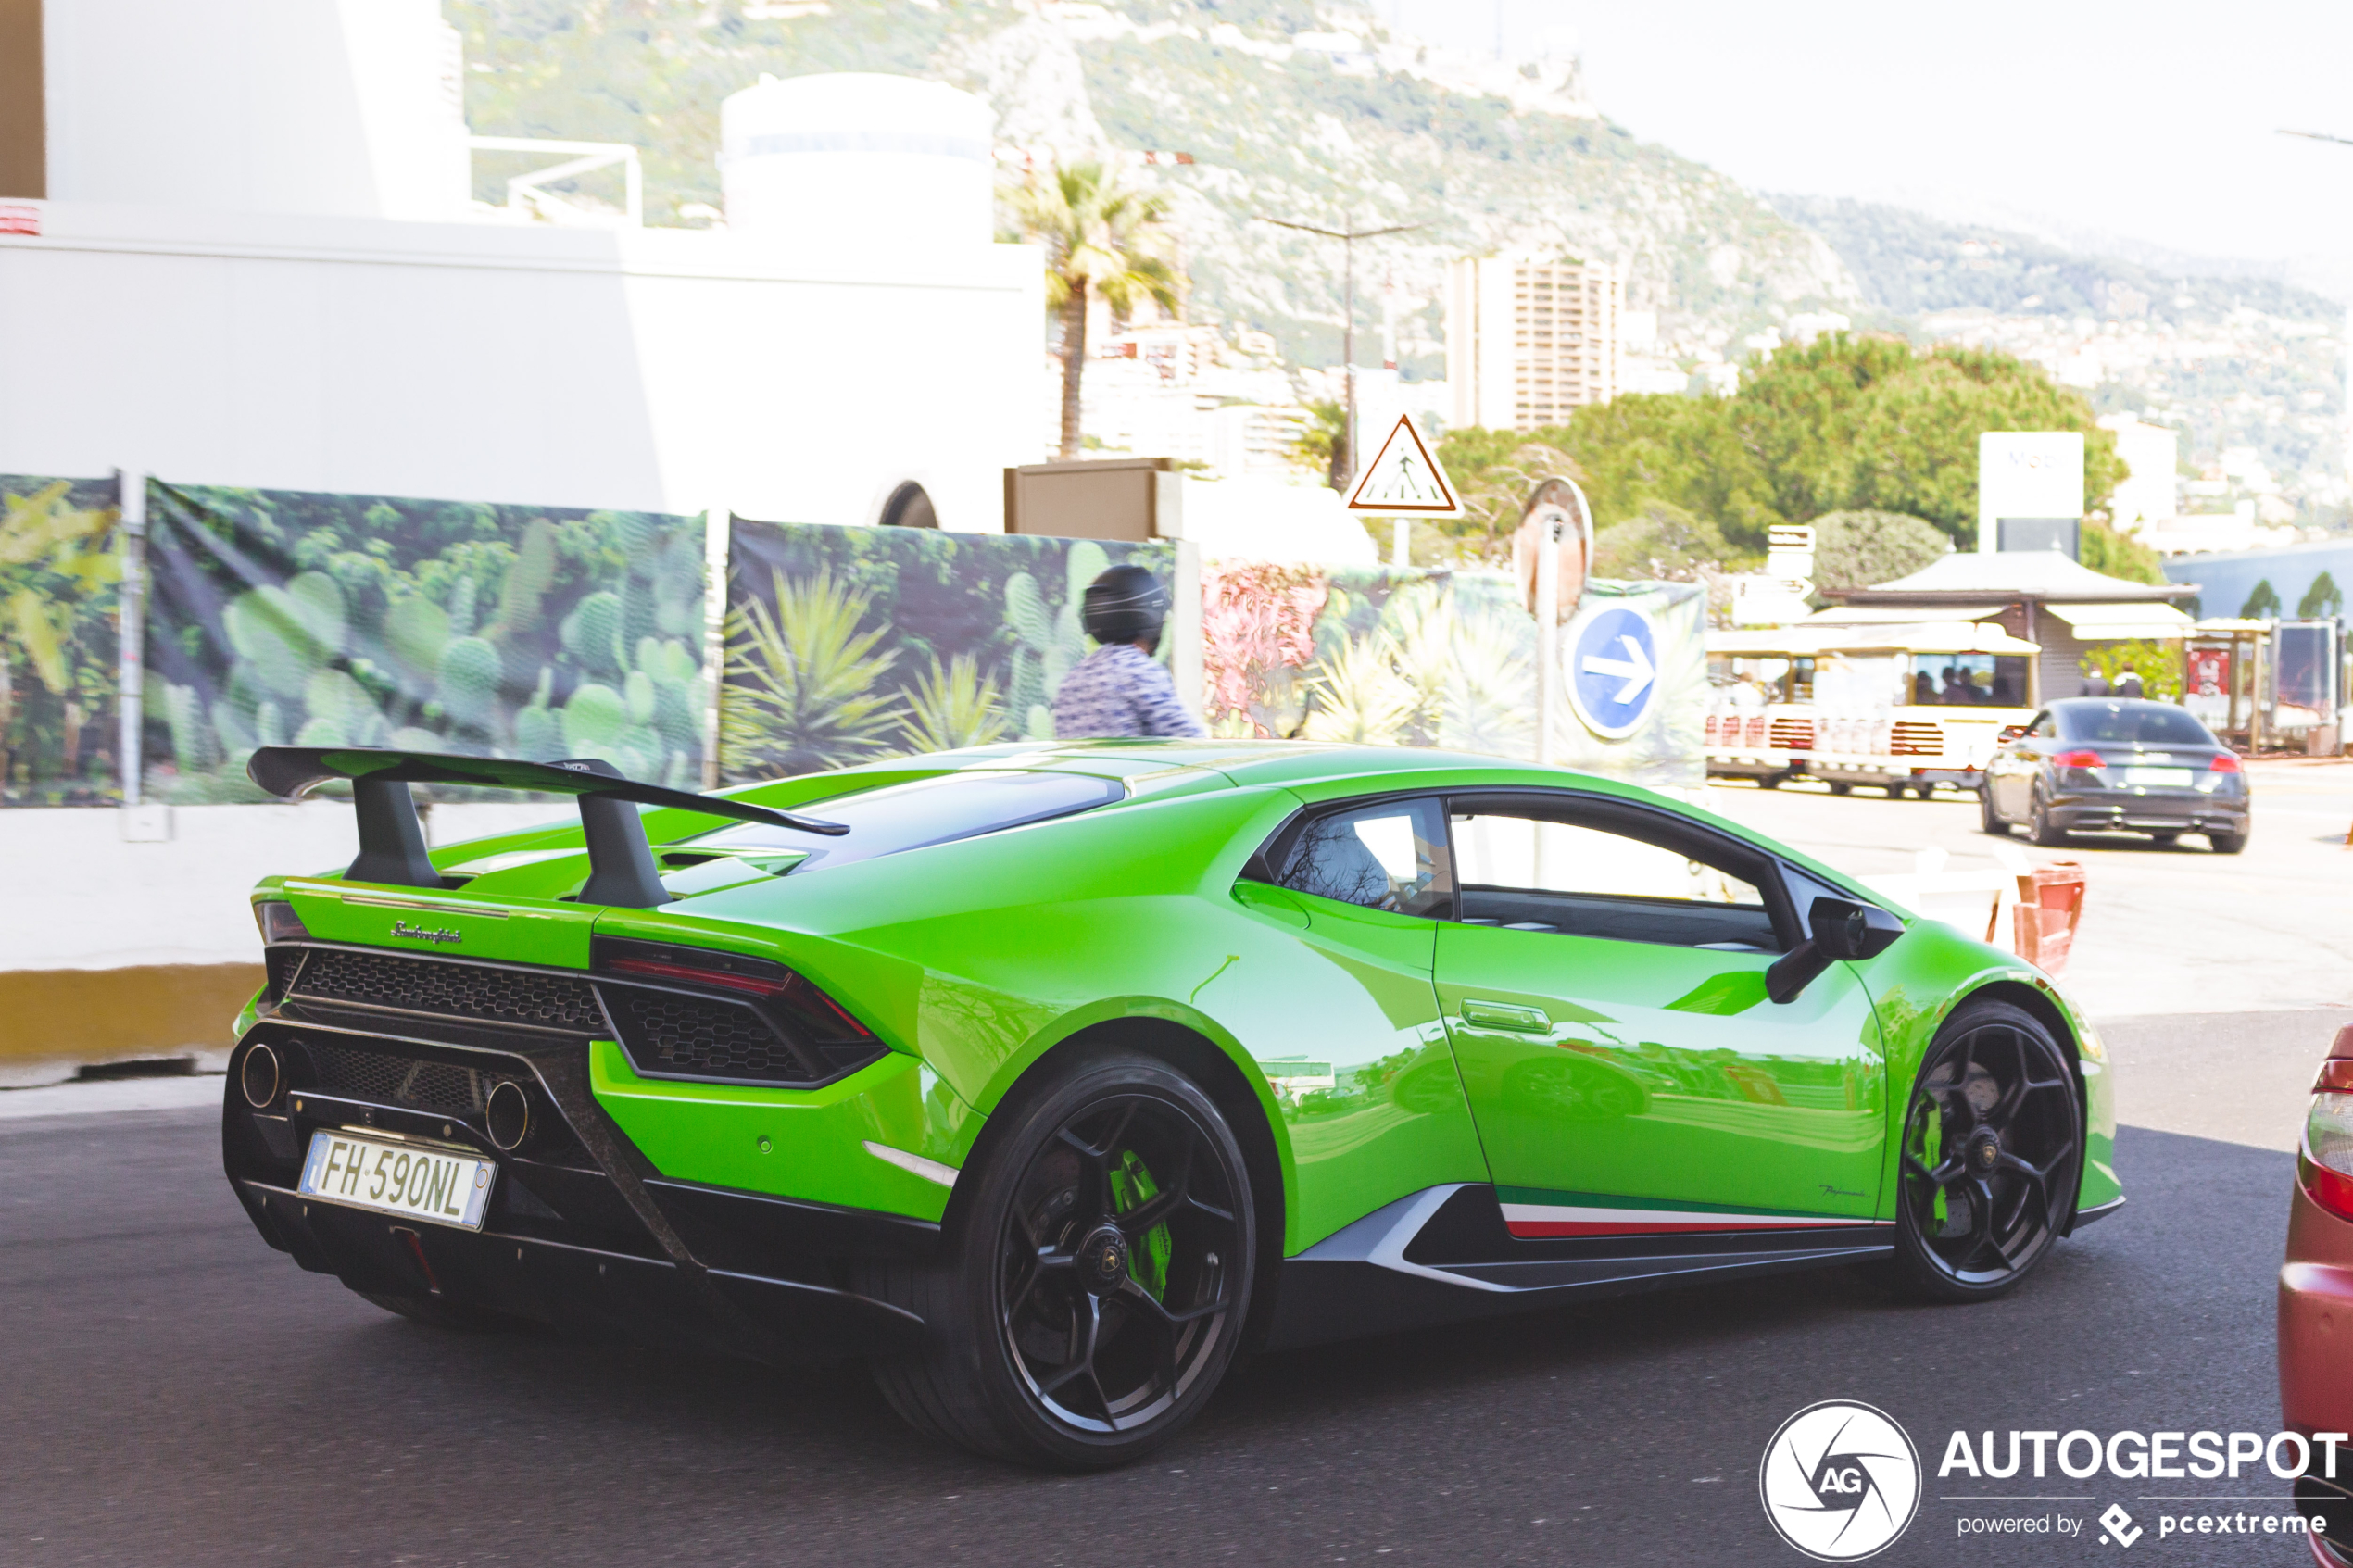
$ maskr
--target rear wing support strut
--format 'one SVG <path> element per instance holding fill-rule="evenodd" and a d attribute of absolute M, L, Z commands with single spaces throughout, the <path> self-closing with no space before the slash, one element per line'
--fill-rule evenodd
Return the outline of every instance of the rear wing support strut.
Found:
<path fill-rule="evenodd" d="M 330 780 L 350 780 L 353 788 L 360 850 L 345 873 L 348 881 L 438 889 L 446 884 L 429 857 L 410 784 L 422 783 L 574 796 L 580 810 L 592 872 L 577 897 L 584 903 L 649 909 L 672 900 L 661 882 L 636 805 L 658 806 L 837 837 L 849 831 L 846 825 L 724 797 L 706 796 L 630 780 L 601 759 L 573 759 L 547 763 L 384 749 L 268 746 L 255 751 L 246 770 L 255 784 L 274 796 L 298 798 Z"/>

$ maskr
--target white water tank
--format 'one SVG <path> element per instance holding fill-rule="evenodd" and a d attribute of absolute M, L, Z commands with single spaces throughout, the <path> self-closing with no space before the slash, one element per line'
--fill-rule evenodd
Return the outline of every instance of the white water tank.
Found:
<path fill-rule="evenodd" d="M 993 115 L 981 98 L 937 82 L 879 73 L 829 73 L 761 81 L 722 103 L 722 179 L 730 230 L 848 245 L 986 245 L 993 239 Z"/>

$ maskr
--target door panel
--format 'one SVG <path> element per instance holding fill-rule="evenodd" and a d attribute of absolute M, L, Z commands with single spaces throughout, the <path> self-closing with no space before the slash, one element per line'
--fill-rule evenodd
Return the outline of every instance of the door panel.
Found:
<path fill-rule="evenodd" d="M 1764 975 L 1776 956 L 1450 922 L 1440 924 L 1435 950 L 1439 997 L 1479 1132 L 1514 1235 L 1627 1235 L 1869 1222 L 1878 1202 L 1886 1089 L 1883 1059 L 1869 997 L 1846 964 L 1835 965 L 1789 1005 L 1767 1000 Z"/>

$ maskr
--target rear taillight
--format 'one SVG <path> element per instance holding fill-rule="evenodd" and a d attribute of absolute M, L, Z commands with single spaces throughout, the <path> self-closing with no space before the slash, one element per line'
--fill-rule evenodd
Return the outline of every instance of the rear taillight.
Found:
<path fill-rule="evenodd" d="M 2058 768 L 2096 770 L 2105 767 L 2105 759 L 2098 753 L 2090 749 L 2079 748 L 2056 753 L 2051 759 L 2052 764 Z"/>
<path fill-rule="evenodd" d="M 290 903 L 282 901 L 261 901 L 253 906 L 258 926 L 265 945 L 292 941 L 309 941 L 311 936 Z"/>
<path fill-rule="evenodd" d="M 874 1034 L 803 974 L 769 960 L 696 947 L 615 939 L 598 939 L 596 966 L 599 971 L 631 977 L 714 986 L 758 998 L 780 1012 L 814 1045 L 870 1044 Z"/>
<path fill-rule="evenodd" d="M 2239 774 L 2244 771 L 2241 760 L 2235 753 L 2222 752 L 2213 757 L 2209 765 L 2209 772 Z"/>
<path fill-rule="evenodd" d="M 2308 1119 L 2299 1165 L 2299 1177 L 2307 1194 L 2321 1207 L 2340 1218 L 2353 1221 L 2353 1059 L 2334 1058 L 2322 1063 Z"/>

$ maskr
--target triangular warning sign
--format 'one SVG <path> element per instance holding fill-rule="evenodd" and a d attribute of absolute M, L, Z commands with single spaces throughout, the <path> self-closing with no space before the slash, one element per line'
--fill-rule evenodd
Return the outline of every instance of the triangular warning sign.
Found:
<path fill-rule="evenodd" d="M 1455 517 L 1463 514 L 1463 508 L 1448 477 L 1409 415 L 1403 415 L 1365 470 L 1347 504 L 1348 509 L 1384 515 Z"/>

